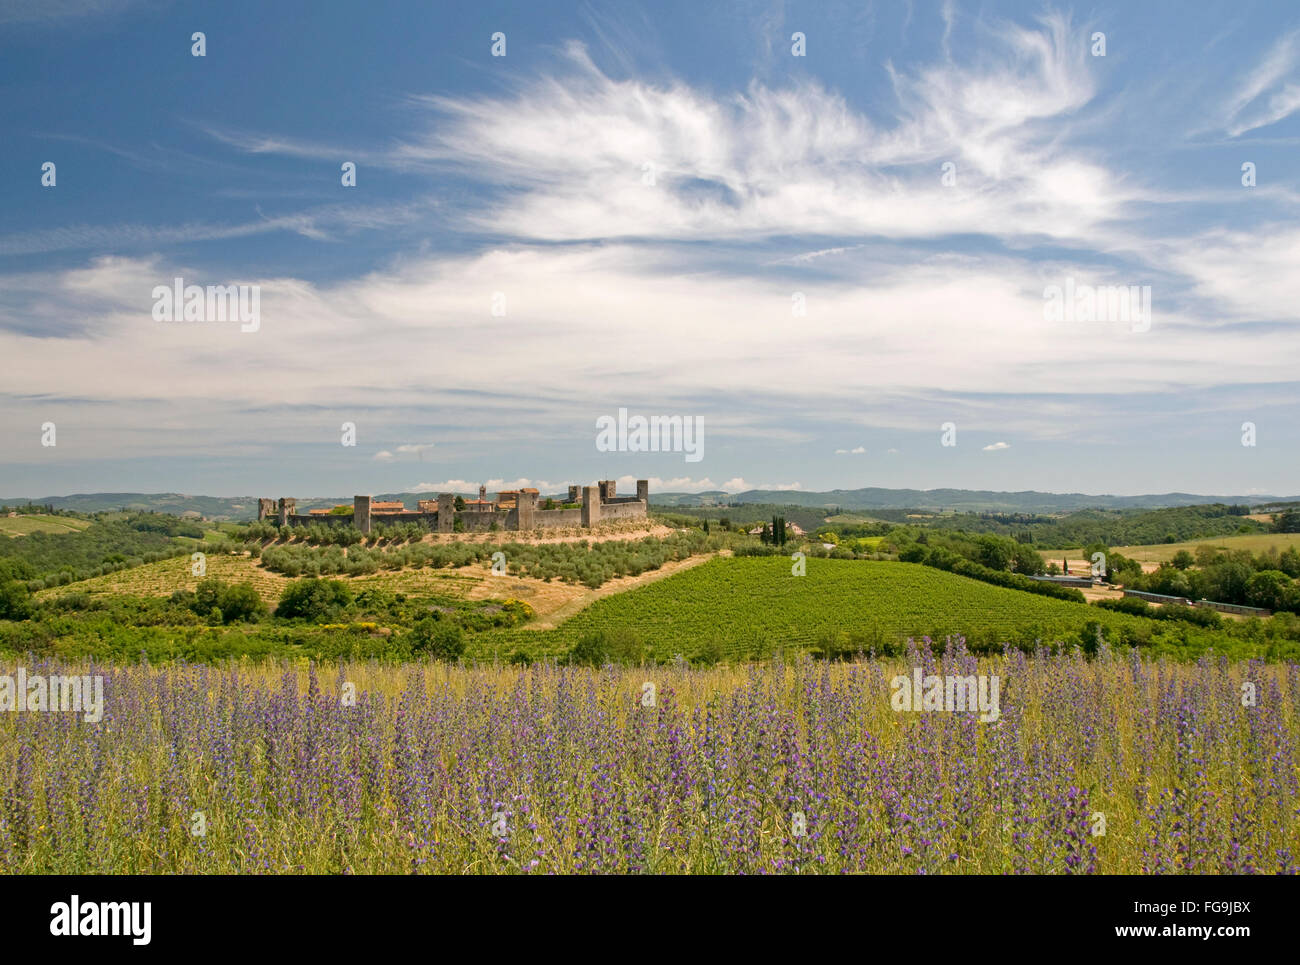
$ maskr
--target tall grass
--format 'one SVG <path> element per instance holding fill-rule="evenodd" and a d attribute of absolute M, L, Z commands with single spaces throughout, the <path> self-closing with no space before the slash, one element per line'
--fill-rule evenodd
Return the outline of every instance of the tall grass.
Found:
<path fill-rule="evenodd" d="M 839 664 L 809 661 L 706 669 L 678 666 L 620 669 L 348 663 L 326 667 L 248 662 L 226 668 L 27 664 L 27 674 L 104 673 L 106 712 L 98 724 L 71 713 L 0 713 L 0 869 L 9 872 L 199 873 L 552 872 L 1220 873 L 1296 871 L 1300 666 L 1205 659 L 1195 664 L 1102 654 L 974 657 L 957 642 L 940 658 L 915 649 L 902 658 Z M 987 724 L 964 712 L 896 712 L 889 681 L 915 667 L 937 674 L 996 674 L 1001 682 L 1000 718 Z"/>

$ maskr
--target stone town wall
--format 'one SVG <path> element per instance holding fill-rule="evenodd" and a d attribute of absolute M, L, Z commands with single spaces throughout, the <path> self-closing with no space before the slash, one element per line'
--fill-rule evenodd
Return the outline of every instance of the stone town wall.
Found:
<path fill-rule="evenodd" d="M 514 508 L 507 511 L 493 507 L 431 512 L 417 511 L 378 513 L 372 512 L 372 497 L 357 495 L 352 515 L 298 514 L 295 498 L 258 499 L 258 520 L 272 520 L 278 525 L 305 526 L 317 523 L 328 526 L 352 525 L 364 533 L 370 533 L 375 526 L 416 523 L 438 533 L 492 531 L 494 524 L 499 531 L 518 531 L 539 528 L 594 527 L 604 520 L 645 518 L 648 514 L 648 480 L 637 480 L 637 496 L 617 497 L 614 480 L 602 480 L 597 485 L 568 487 L 568 502 L 581 501 L 581 508 L 543 510 L 537 493 L 519 493 Z M 443 493 L 438 496 L 439 507 L 454 507 L 454 494 Z"/>

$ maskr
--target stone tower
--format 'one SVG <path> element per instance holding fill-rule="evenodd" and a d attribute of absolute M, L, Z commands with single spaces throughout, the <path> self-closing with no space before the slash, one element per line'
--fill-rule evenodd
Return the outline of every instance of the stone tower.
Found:
<path fill-rule="evenodd" d="M 371 530 L 371 496 L 355 495 L 353 521 L 355 527 L 363 534 L 369 534 Z"/>
<path fill-rule="evenodd" d="M 537 504 L 538 493 L 520 491 L 518 495 L 516 504 L 517 510 L 518 530 L 531 530 L 535 524 L 535 512 Z"/>
<path fill-rule="evenodd" d="M 455 509 L 455 495 L 451 493 L 440 493 L 437 498 L 438 504 L 438 513 L 437 528 L 439 533 L 452 533 L 454 529 Z"/>
<path fill-rule="evenodd" d="M 582 525 L 589 528 L 599 523 L 600 519 L 600 488 L 596 486 L 584 486 L 582 490 L 583 497 L 582 504 Z"/>

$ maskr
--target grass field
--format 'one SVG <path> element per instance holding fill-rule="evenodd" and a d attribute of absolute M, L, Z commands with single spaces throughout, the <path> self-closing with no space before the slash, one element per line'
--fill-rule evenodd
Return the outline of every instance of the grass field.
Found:
<path fill-rule="evenodd" d="M 1274 547 L 1280 552 L 1289 547 L 1300 547 L 1300 533 L 1265 533 L 1261 534 L 1248 534 L 1214 537 L 1175 543 L 1112 547 L 1113 551 L 1141 562 L 1166 562 L 1181 550 L 1186 550 L 1195 555 L 1197 548 L 1201 546 L 1220 547 L 1227 550 L 1248 550 L 1253 553 L 1260 553 Z M 1052 558 L 1051 552 L 1047 552 L 1048 559 Z"/>
<path fill-rule="evenodd" d="M 0 534 L 13 537 L 39 532 L 58 533 L 78 532 L 91 526 L 90 521 L 67 517 L 33 514 L 14 517 L 0 516 Z"/>
<path fill-rule="evenodd" d="M 584 633 L 627 628 L 640 635 L 657 658 L 678 653 L 690 658 L 714 648 L 729 658 L 759 657 L 779 646 L 808 647 L 818 645 L 826 635 L 844 633 L 878 648 L 912 636 L 995 634 L 1006 639 L 1057 640 L 1074 633 L 1089 619 L 1108 627 L 1133 626 L 1137 618 L 987 584 L 915 564 L 823 559 L 808 559 L 806 577 L 791 576 L 791 563 L 784 558 L 719 558 L 653 584 L 599 600 L 552 631 L 516 629 L 485 634 L 476 641 L 482 653 L 505 652 L 516 646 L 534 655 L 565 653 Z"/>

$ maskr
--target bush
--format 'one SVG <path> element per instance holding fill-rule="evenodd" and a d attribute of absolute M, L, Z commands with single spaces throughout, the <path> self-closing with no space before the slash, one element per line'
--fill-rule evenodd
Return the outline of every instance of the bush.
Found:
<path fill-rule="evenodd" d="M 580 638 L 568 654 L 567 662 L 571 664 L 599 667 L 607 663 L 640 664 L 645 658 L 644 645 L 639 635 L 629 628 L 620 627 L 610 631 L 602 630 L 589 633 Z"/>
<path fill-rule="evenodd" d="M 92 608 L 92 600 L 88 592 L 78 590 L 64 594 L 52 601 L 50 605 L 53 609 L 64 612 L 88 610 Z"/>
<path fill-rule="evenodd" d="M 1105 599 L 1097 601 L 1095 605 L 1100 608 L 1140 616 L 1149 616 L 1151 608 L 1146 600 L 1134 597 L 1126 597 L 1118 599 Z"/>
<path fill-rule="evenodd" d="M 311 577 L 291 582 L 283 591 L 276 610 L 276 616 L 292 619 L 298 618 L 316 621 L 336 619 L 352 600 L 352 593 L 345 583 L 335 580 L 325 580 Z"/>
<path fill-rule="evenodd" d="M 32 614 L 32 609 L 29 590 L 24 583 L 14 580 L 0 586 L 0 619 L 21 620 L 28 618 Z"/>
<path fill-rule="evenodd" d="M 914 544 L 901 551 L 898 556 L 899 561 L 909 563 L 920 563 L 924 562 L 928 554 L 928 550 L 923 546 Z"/>
<path fill-rule="evenodd" d="M 412 631 L 411 645 L 413 650 L 430 654 L 438 659 L 451 662 L 459 659 L 465 651 L 464 631 L 459 625 L 453 622 L 432 617 L 426 617 L 416 623 Z"/>
<path fill-rule="evenodd" d="M 219 617 L 219 622 L 228 624 L 243 621 L 255 621 L 266 612 L 266 606 L 251 584 L 228 584 L 218 578 L 207 578 L 199 583 L 194 593 L 182 590 L 175 592 L 170 599 L 171 603 L 188 607 L 211 622 Z"/>
<path fill-rule="evenodd" d="M 576 665 L 598 667 L 610 662 L 610 656 L 607 635 L 601 631 L 597 631 L 581 636 L 568 654 L 568 662 Z"/>
<path fill-rule="evenodd" d="M 241 621 L 254 621 L 266 612 L 266 605 L 251 584 L 244 583 L 228 586 L 221 596 L 219 605 L 226 623 Z"/>

